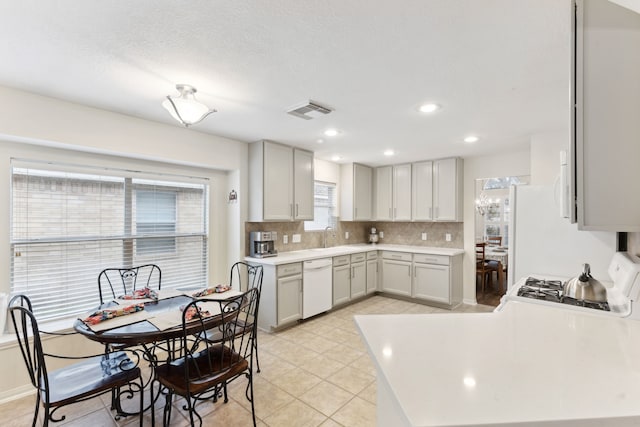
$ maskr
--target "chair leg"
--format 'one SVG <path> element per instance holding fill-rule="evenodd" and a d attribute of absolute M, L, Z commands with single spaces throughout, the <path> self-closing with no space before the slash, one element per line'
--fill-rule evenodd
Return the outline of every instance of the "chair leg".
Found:
<path fill-rule="evenodd" d="M 34 419 L 33 417 L 32 427 L 35 427 L 37 424 L 37 420 L 40 408 L 40 394 L 39 389 L 36 393 L 37 397 L 36 398 L 36 405 L 34 413 Z M 46 422 L 45 420 L 45 424 L 46 426 Z"/>
<path fill-rule="evenodd" d="M 257 332 L 257 326 L 254 335 L 253 340 L 253 344 L 255 352 L 256 362 L 257 372 L 260 373 L 259 357 L 258 352 Z"/>

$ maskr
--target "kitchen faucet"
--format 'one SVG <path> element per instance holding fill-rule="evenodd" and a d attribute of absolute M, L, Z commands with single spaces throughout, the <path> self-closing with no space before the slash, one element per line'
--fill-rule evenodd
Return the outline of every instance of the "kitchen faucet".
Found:
<path fill-rule="evenodd" d="M 328 247 L 327 246 L 327 231 L 329 230 L 334 231 L 334 233 L 332 233 L 335 240 L 335 230 L 330 226 L 326 226 L 324 230 L 323 243 L 324 248 Z"/>

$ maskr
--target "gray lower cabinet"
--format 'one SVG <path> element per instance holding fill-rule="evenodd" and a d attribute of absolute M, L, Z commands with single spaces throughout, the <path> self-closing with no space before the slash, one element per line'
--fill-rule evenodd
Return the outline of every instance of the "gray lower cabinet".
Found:
<path fill-rule="evenodd" d="M 362 261 L 351 264 L 351 299 L 352 299 L 364 296 L 366 293 L 367 271 L 366 262 L 364 259 Z"/>
<path fill-rule="evenodd" d="M 350 301 L 351 297 L 351 280 L 350 255 L 345 255 L 343 256 L 338 256 L 333 258 L 333 307 Z"/>
<path fill-rule="evenodd" d="M 277 282 L 278 290 L 278 306 L 277 310 L 278 316 L 278 325 L 297 320 L 302 318 L 302 275 L 294 275 L 294 276 L 279 278 Z"/>
<path fill-rule="evenodd" d="M 367 252 L 366 271 L 366 293 L 368 294 L 374 292 L 378 290 L 378 278 L 379 264 L 377 255 L 377 251 L 371 251 Z"/>
<path fill-rule="evenodd" d="M 445 304 L 452 307 L 458 304 L 462 301 L 462 255 L 452 256 L 418 254 L 414 254 L 413 263 L 413 282 L 412 297 L 433 302 Z"/>
<path fill-rule="evenodd" d="M 383 251 L 382 256 L 382 291 L 395 294 L 407 296 L 411 296 L 412 292 L 412 278 L 411 274 L 412 268 L 412 254 L 408 253 Z"/>
<path fill-rule="evenodd" d="M 262 290 L 260 300 L 260 312 L 258 318 L 258 324 L 261 329 L 269 331 L 302 318 L 302 292 L 303 288 L 302 263 L 298 262 L 275 266 L 273 265 L 263 264 L 263 279 Z"/>

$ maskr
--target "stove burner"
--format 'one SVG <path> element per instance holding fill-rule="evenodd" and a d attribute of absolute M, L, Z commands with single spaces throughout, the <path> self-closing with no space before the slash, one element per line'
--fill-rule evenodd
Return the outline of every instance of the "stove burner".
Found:
<path fill-rule="evenodd" d="M 609 303 L 605 302 L 596 302 L 584 300 L 579 300 L 563 295 L 563 285 L 561 281 L 557 280 L 547 280 L 530 277 L 526 279 L 525 284 L 520 287 L 517 292 L 517 296 L 535 299 L 566 304 L 570 305 L 602 310 L 606 311 L 610 311 Z"/>
<path fill-rule="evenodd" d="M 585 300 L 578 300 L 574 298 L 566 296 L 563 296 L 561 300 L 562 303 L 571 305 L 584 307 L 606 311 L 610 311 L 610 308 L 608 302 L 597 302 Z"/>

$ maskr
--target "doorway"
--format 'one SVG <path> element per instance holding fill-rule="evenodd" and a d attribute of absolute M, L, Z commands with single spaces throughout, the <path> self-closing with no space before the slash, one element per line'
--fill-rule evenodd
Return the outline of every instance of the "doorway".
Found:
<path fill-rule="evenodd" d="M 475 188 L 475 214 L 474 233 L 476 245 L 484 245 L 484 260 L 479 262 L 491 265 L 495 270 L 485 275 L 485 284 L 483 293 L 481 282 L 483 273 L 476 274 L 476 299 L 478 303 L 493 306 L 497 306 L 507 287 L 506 281 L 508 266 L 509 230 L 511 218 L 510 187 L 516 185 L 527 185 L 530 181 L 530 176 L 525 175 L 521 176 L 511 176 L 476 179 Z M 477 268 L 477 272 L 482 269 Z"/>

